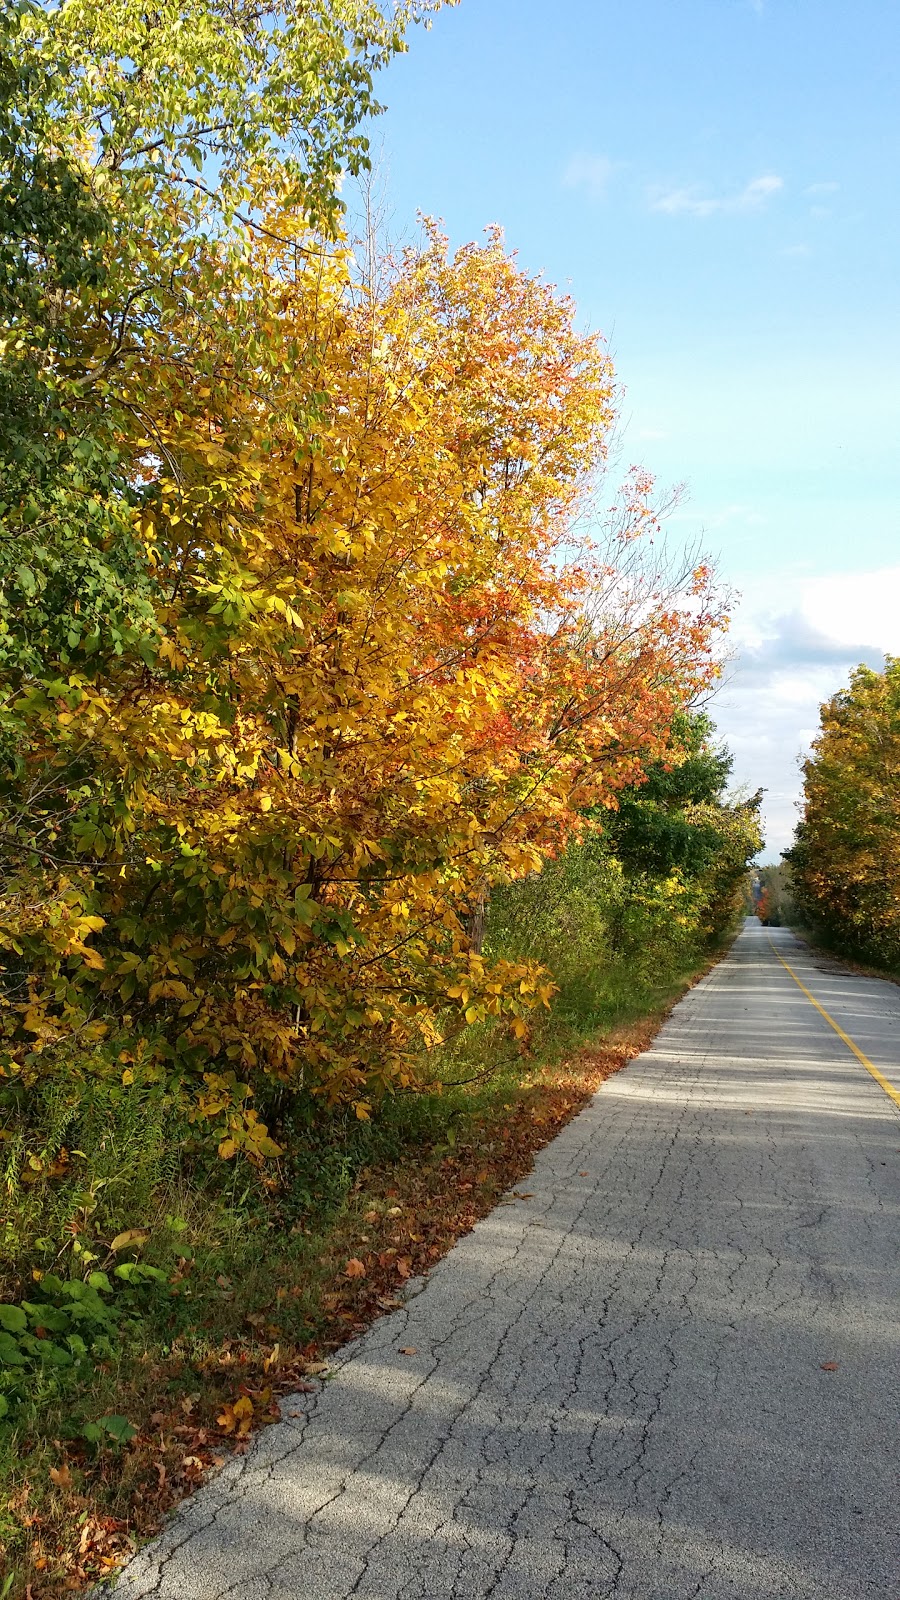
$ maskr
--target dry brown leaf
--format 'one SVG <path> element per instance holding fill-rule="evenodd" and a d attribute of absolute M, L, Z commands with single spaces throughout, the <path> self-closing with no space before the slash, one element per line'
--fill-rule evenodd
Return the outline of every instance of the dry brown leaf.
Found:
<path fill-rule="evenodd" d="M 399 1351 L 400 1354 L 406 1356 L 415 1356 L 418 1352 L 416 1347 L 402 1347 Z"/>
<path fill-rule="evenodd" d="M 366 1268 L 363 1262 L 359 1258 L 352 1257 L 347 1262 L 344 1271 L 346 1277 L 351 1279 L 365 1277 L 366 1275 Z"/>
<path fill-rule="evenodd" d="M 839 1363 L 834 1361 L 827 1361 L 829 1362 L 820 1363 L 821 1370 L 828 1372 L 833 1372 L 839 1370 Z"/>
<path fill-rule="evenodd" d="M 67 1488 L 71 1486 L 72 1480 L 71 1472 L 67 1463 L 63 1463 L 62 1467 L 56 1468 L 51 1468 L 49 1474 L 51 1481 L 59 1487 L 63 1488 Z"/>

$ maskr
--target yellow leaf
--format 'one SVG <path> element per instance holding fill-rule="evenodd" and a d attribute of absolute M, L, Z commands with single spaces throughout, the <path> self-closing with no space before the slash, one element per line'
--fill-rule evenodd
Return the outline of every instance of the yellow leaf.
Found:
<path fill-rule="evenodd" d="M 150 1236 L 149 1231 L 137 1228 L 125 1230 L 117 1235 L 111 1242 L 109 1246 L 110 1252 L 115 1254 L 126 1248 L 141 1246 L 147 1242 Z"/>

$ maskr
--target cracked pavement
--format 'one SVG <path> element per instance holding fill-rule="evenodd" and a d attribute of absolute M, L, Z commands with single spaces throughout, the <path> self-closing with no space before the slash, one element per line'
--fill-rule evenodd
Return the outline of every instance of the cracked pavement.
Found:
<path fill-rule="evenodd" d="M 132 1560 L 114 1589 L 119 1600 L 560 1600 L 899 1600 L 900 1578 L 896 1448 L 900 1433 L 900 1183 L 900 1113 L 775 959 L 770 938 L 812 992 L 895 1086 L 900 1084 L 900 988 L 853 975 L 805 950 L 787 930 L 765 930 L 751 919 L 722 963 L 681 1001 L 648 1050 L 603 1086 L 588 1107 L 540 1154 L 528 1179 L 454 1248 L 403 1306 L 334 1358 L 327 1383 L 283 1402 L 283 1417 L 178 1511 L 164 1533 Z"/>

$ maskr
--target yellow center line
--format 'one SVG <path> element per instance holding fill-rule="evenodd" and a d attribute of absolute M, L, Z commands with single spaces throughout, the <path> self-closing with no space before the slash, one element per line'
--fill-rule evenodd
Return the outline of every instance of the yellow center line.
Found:
<path fill-rule="evenodd" d="M 900 1093 L 858 1047 L 852 1039 L 830 1015 L 803 983 L 791 966 L 787 963 L 769 938 L 770 946 L 776 957 L 811 1003 L 890 1098 L 900 1108 Z"/>

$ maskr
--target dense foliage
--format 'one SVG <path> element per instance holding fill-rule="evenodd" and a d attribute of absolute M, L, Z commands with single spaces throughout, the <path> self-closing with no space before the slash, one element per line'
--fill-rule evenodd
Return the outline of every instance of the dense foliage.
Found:
<path fill-rule="evenodd" d="M 247 1321 L 277 1331 L 253 1359 L 268 1373 L 283 1337 L 304 1345 L 316 1331 L 320 1238 L 374 1163 L 433 1161 L 468 1126 L 474 1149 L 514 1108 L 542 1120 L 527 1080 L 610 1024 L 647 1015 L 677 991 L 731 924 L 746 862 L 759 845 L 754 801 L 728 799 L 729 763 L 692 707 L 714 680 L 723 609 L 704 561 L 666 559 L 652 480 L 633 468 L 614 491 L 603 482 L 616 415 L 615 375 L 601 339 L 578 331 L 572 303 L 519 268 L 497 232 L 452 254 L 437 227 L 396 258 L 344 236 L 341 177 L 365 170 L 374 74 L 439 0 L 276 0 L 261 10 L 242 1 L 0 3 L 0 1242 L 0 1539 L 27 1565 L 0 1569 L 1 1595 L 44 1592 L 49 1501 L 78 1522 L 55 1581 L 65 1590 L 111 1570 L 108 1530 L 55 1461 L 61 1446 L 109 1504 L 103 1464 L 125 1445 L 138 1498 L 139 1439 L 117 1396 L 156 1431 L 157 1380 L 208 1385 L 215 1335 L 257 1338 L 213 1310 L 235 1274 L 269 1310 L 276 1228 L 285 1272 L 302 1274 L 301 1302 Z M 233 1395 L 217 1423 L 249 1428 L 254 1404 Z M 16 1529 L 5 1513 L 34 1494 L 45 1508 Z M 24 1437 L 43 1452 L 39 1469 L 18 1463 Z M 391 1245 L 379 1257 L 388 1277 L 408 1261 Z"/>
<path fill-rule="evenodd" d="M 821 728 L 804 769 L 804 809 L 793 847 L 787 854 L 797 907 L 804 920 L 836 945 L 894 968 L 900 965 L 900 661 L 888 657 L 883 673 L 861 665 L 852 675 L 850 685 L 822 706 Z"/>
<path fill-rule="evenodd" d="M 648 481 L 634 473 L 599 545 L 575 533 L 613 421 L 613 375 L 600 341 L 575 331 L 571 305 L 515 267 L 497 235 L 450 258 L 439 235 L 366 277 L 339 239 L 326 180 L 362 159 L 350 127 L 367 104 L 368 51 L 393 47 L 364 7 L 349 55 L 347 16 L 313 6 L 265 21 L 208 6 L 163 15 L 149 32 L 125 4 L 98 11 L 72 3 L 56 14 L 25 10 L 7 28 L 7 192 L 29 171 L 35 198 L 6 255 L 11 441 L 6 475 L 3 898 L 5 1072 L 27 1087 L 87 1050 L 99 1071 L 165 1086 L 198 1123 L 212 1122 L 223 1155 L 276 1153 L 266 1120 L 296 1089 L 354 1103 L 361 1117 L 388 1086 L 409 1084 L 454 1007 L 470 1022 L 502 1013 L 524 1034 L 524 1013 L 553 990 L 535 963 L 485 959 L 473 930 L 490 887 L 535 871 L 591 806 L 605 807 L 668 749 L 673 716 L 709 679 L 718 613 L 706 568 L 670 576 L 639 555 L 655 525 Z M 330 67 L 289 93 L 312 31 Z"/>
<path fill-rule="evenodd" d="M 650 765 L 640 784 L 621 790 L 614 809 L 588 811 L 586 829 L 535 877 L 499 892 L 492 907 L 488 934 L 503 948 L 541 960 L 550 967 L 561 987 L 558 1008 L 582 1016 L 594 1006 L 602 1019 L 608 1001 L 610 972 L 627 984 L 665 981 L 687 968 L 733 927 L 742 905 L 748 862 L 760 847 L 759 795 L 734 799 L 726 792 L 732 757 L 712 743 L 712 728 L 705 715 L 681 714 L 673 721 L 671 759 Z"/>
<path fill-rule="evenodd" d="M 2 111 L 3 535 L 0 541 L 2 1069 L 12 1112 L 50 1091 L 82 1105 L 89 1082 L 162 1099 L 231 1156 L 269 1157 L 293 1096 L 352 1106 L 363 1120 L 386 1091 L 430 1080 L 427 1058 L 457 1027 L 502 1018 L 524 1039 L 530 1010 L 553 995 L 553 974 L 518 941 L 483 943 L 484 915 L 495 888 L 529 878 L 606 816 L 606 850 L 630 882 L 666 883 L 674 922 L 716 929 L 746 839 L 719 801 L 726 769 L 683 710 L 712 681 L 721 610 L 704 564 L 673 571 L 655 556 L 652 483 L 636 469 L 603 515 L 592 506 L 615 416 L 613 372 L 600 339 L 577 332 L 571 304 L 519 269 L 496 234 L 451 256 L 434 227 L 419 248 L 363 268 L 341 238 L 337 180 L 366 164 L 359 118 L 372 111 L 371 77 L 431 0 L 382 11 L 372 0 L 255 10 L 206 0 L 145 15 L 128 0 L 99 9 L 71 0 L 64 8 L 6 7 L 2 27 Z M 37 1173 L 53 1166 L 52 1141 L 24 1150 Z"/>

